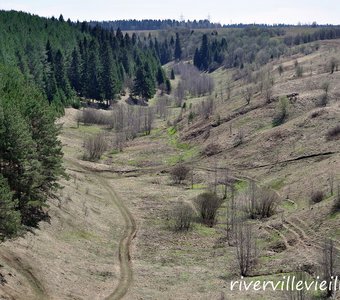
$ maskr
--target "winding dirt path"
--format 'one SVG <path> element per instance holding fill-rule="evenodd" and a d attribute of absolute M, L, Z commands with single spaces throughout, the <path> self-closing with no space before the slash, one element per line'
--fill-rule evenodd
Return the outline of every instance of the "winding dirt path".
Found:
<path fill-rule="evenodd" d="M 133 276 L 133 272 L 132 268 L 131 261 L 130 249 L 132 241 L 136 235 L 137 231 L 137 227 L 136 222 L 132 214 L 126 206 L 121 198 L 117 194 L 104 176 L 99 173 L 98 170 L 94 170 L 87 166 L 85 166 L 78 162 L 71 160 L 67 159 L 68 162 L 77 167 L 83 170 L 88 174 L 94 177 L 109 194 L 112 200 L 120 212 L 123 217 L 125 225 L 124 231 L 119 244 L 119 254 L 120 272 L 120 276 L 119 281 L 114 291 L 108 296 L 104 299 L 111 300 L 122 299 L 126 294 L 132 282 Z"/>

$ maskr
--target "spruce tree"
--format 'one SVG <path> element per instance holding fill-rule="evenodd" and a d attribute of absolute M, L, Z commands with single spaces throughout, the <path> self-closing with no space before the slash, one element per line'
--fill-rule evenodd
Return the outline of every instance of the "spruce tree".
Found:
<path fill-rule="evenodd" d="M 114 96 L 119 93 L 121 89 L 121 84 L 119 80 L 117 67 L 113 59 L 112 52 L 109 46 L 110 45 L 106 45 L 104 49 L 104 51 L 101 57 L 103 66 L 101 74 L 101 80 L 104 100 L 105 98 L 107 101 L 112 100 L 116 97 Z"/>
<path fill-rule="evenodd" d="M 70 83 L 72 88 L 79 93 L 81 90 L 81 65 L 80 56 L 76 48 L 75 47 L 72 53 L 71 63 L 70 65 L 68 74 Z"/>
<path fill-rule="evenodd" d="M 196 48 L 193 61 L 194 65 L 199 69 L 201 69 L 201 62 L 200 53 L 198 49 L 199 48 Z"/>
<path fill-rule="evenodd" d="M 138 68 L 136 73 L 136 77 L 134 81 L 133 94 L 135 96 L 139 96 L 143 98 L 143 99 L 147 101 L 154 96 L 155 92 L 156 92 L 155 85 L 155 80 L 153 77 L 152 71 L 148 62 L 146 62 Z"/>
<path fill-rule="evenodd" d="M 58 88 L 60 88 L 63 92 L 68 99 L 70 96 L 70 88 L 69 83 L 66 76 L 65 64 L 63 56 L 61 51 L 59 49 L 56 53 L 54 61 L 54 67 L 55 77 Z"/>
<path fill-rule="evenodd" d="M 170 76 L 171 80 L 175 80 L 175 74 L 173 68 L 171 71 L 171 78 Z"/>
<path fill-rule="evenodd" d="M 181 60 L 182 56 L 182 51 L 180 41 L 179 35 L 180 34 L 176 33 L 176 37 L 175 48 L 174 56 L 176 60 Z"/>
<path fill-rule="evenodd" d="M 202 41 L 200 51 L 199 51 L 201 67 L 200 69 L 203 70 L 208 70 L 210 62 L 210 55 L 209 51 L 208 38 L 206 34 L 205 33 L 202 37 Z"/>

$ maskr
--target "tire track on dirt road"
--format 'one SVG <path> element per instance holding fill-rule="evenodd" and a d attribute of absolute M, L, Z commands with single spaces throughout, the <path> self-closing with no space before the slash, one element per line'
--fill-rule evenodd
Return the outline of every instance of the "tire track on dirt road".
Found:
<path fill-rule="evenodd" d="M 32 270 L 31 266 L 26 263 L 18 257 L 14 256 L 13 254 L 8 251 L 5 250 L 6 253 L 3 253 L 3 249 L 1 249 L 0 254 L 0 259 L 2 260 L 9 266 L 24 277 L 27 281 L 31 287 L 32 291 L 34 295 L 34 300 L 43 300 L 50 299 L 50 298 L 45 289 L 43 285 L 40 281 L 34 274 Z M 27 298 L 21 298 L 24 299 L 28 299 L 26 294 L 25 296 Z"/>
<path fill-rule="evenodd" d="M 112 200 L 120 212 L 123 217 L 125 225 L 124 231 L 119 244 L 119 254 L 120 272 L 120 276 L 119 281 L 114 291 L 104 299 L 111 300 L 122 299 L 126 294 L 132 282 L 133 276 L 133 272 L 131 262 L 131 258 L 130 249 L 132 241 L 135 237 L 137 232 L 137 227 L 136 222 L 132 214 L 126 206 L 123 201 L 116 193 L 107 180 L 101 174 L 94 170 L 90 167 L 82 165 L 81 163 L 77 162 L 67 159 L 68 162 L 81 169 L 85 170 L 97 180 L 100 184 L 109 194 Z"/>

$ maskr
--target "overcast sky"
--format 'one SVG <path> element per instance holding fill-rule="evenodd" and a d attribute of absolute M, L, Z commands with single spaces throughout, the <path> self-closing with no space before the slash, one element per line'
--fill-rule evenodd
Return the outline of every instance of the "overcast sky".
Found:
<path fill-rule="evenodd" d="M 282 23 L 297 24 L 298 22 L 305 23 L 311 23 L 315 21 L 320 24 L 329 23 L 336 24 L 340 24 L 340 0 L 282 0 L 278 1 L 272 0 L 232 0 L 142 0 L 93 0 L 89 1 L 85 0 L 0 0 L 0 9 L 10 10 L 11 9 L 24 11 L 48 17 L 63 15 L 65 19 L 69 18 L 72 20 L 104 20 L 127 19 L 142 19 L 146 18 L 157 19 L 180 19 L 181 14 L 186 19 L 205 19 L 210 16 L 211 21 L 227 24 L 232 23 Z"/>

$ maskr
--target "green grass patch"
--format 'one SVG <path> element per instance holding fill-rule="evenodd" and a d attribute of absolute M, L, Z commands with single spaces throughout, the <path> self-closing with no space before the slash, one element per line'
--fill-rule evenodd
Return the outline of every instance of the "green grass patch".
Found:
<path fill-rule="evenodd" d="M 94 134 L 101 132 L 103 130 L 99 127 L 94 125 L 79 125 L 79 128 L 71 128 L 81 132 L 85 133 Z"/>
<path fill-rule="evenodd" d="M 168 131 L 167 131 L 170 136 L 172 136 L 176 134 L 177 132 L 177 130 L 175 126 L 168 128 Z"/>
<path fill-rule="evenodd" d="M 78 230 L 80 231 L 73 231 L 65 232 L 62 237 L 64 240 L 69 241 L 73 241 L 81 239 L 90 240 L 97 240 L 98 238 L 97 236 L 87 231 L 83 230 Z"/>
<path fill-rule="evenodd" d="M 191 160 L 191 159 L 199 154 L 199 149 L 198 151 L 197 147 L 193 147 L 186 150 L 180 150 L 180 152 L 165 159 L 166 163 L 171 166 L 176 164 L 180 162 L 185 162 Z"/>
<path fill-rule="evenodd" d="M 284 186 L 284 181 L 286 181 L 282 178 L 277 178 L 275 179 L 269 183 L 269 185 L 272 189 L 279 190 Z"/>
<path fill-rule="evenodd" d="M 204 237 L 208 237 L 213 236 L 217 233 L 216 232 L 215 228 L 208 227 L 198 223 L 194 225 L 194 231 L 198 233 L 200 235 Z"/>
<path fill-rule="evenodd" d="M 202 188 L 202 190 L 206 189 L 207 186 L 203 184 L 194 184 L 192 187 L 192 189 L 197 189 L 201 190 Z"/>
<path fill-rule="evenodd" d="M 235 187 L 236 191 L 240 192 L 246 190 L 248 187 L 248 182 L 243 180 L 239 180 L 235 185 Z"/>
<path fill-rule="evenodd" d="M 297 205 L 289 201 L 286 201 L 286 200 L 282 202 L 281 206 L 284 210 L 289 211 L 293 211 L 297 209 Z"/>

